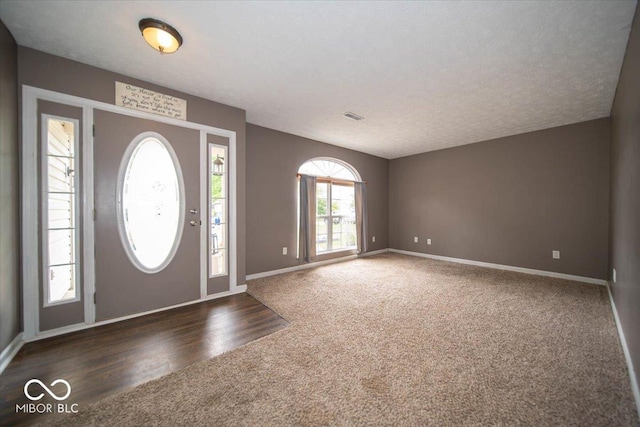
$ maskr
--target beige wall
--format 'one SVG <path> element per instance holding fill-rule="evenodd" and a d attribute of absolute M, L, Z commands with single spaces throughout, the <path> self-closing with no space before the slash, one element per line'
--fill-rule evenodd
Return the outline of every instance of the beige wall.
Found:
<path fill-rule="evenodd" d="M 640 77 L 640 12 L 640 8 L 637 8 L 618 85 L 611 116 L 611 183 L 610 264 L 609 275 L 613 296 L 634 365 L 636 380 L 640 382 Z M 616 268 L 616 283 L 613 283 L 612 268 Z"/>
<path fill-rule="evenodd" d="M 392 160 L 390 167 L 390 247 L 404 250 L 604 279 L 607 267 L 609 146 L 609 119 L 592 121 L 431 152 Z M 552 259 L 552 250 L 560 250 L 560 260 Z M 432 246 L 426 244 L 426 238 L 432 239 Z M 413 242 L 414 235 L 420 239 L 418 243 Z"/>
<path fill-rule="evenodd" d="M 13 340 L 21 330 L 21 316 L 19 266 L 20 253 L 19 232 L 20 227 L 19 212 L 20 198 L 18 180 L 18 109 L 17 86 L 17 47 L 13 38 L 4 24 L 0 20 L 0 353 Z"/>
<path fill-rule="evenodd" d="M 18 50 L 18 70 L 19 84 L 33 86 L 113 104 L 115 99 L 115 81 L 121 81 L 185 99 L 187 103 L 188 121 L 230 130 L 236 131 L 238 177 L 237 181 L 238 199 L 237 212 L 238 216 L 237 279 L 238 284 L 245 284 L 245 194 L 246 190 L 245 171 L 246 146 L 245 113 L 246 111 L 187 94 L 122 75 L 20 46 Z"/>
<path fill-rule="evenodd" d="M 296 174 L 301 164 L 314 157 L 333 157 L 347 162 L 357 169 L 363 180 L 368 182 L 367 189 L 369 216 L 369 227 L 368 250 L 372 251 L 388 247 L 388 160 L 359 152 L 250 124 L 247 124 L 247 274 L 251 274 L 295 266 L 300 263 L 296 258 L 297 196 L 297 185 Z M 282 247 L 288 247 L 288 255 L 282 255 Z M 376 236 L 376 243 L 371 243 L 371 236 Z"/>

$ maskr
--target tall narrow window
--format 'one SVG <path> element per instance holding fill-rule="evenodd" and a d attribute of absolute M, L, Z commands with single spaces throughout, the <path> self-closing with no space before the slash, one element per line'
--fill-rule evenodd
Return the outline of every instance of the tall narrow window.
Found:
<path fill-rule="evenodd" d="M 316 194 L 316 253 L 344 250 L 356 249 L 356 228 L 355 195 L 353 183 L 343 182 L 334 182 L 318 178 Z"/>
<path fill-rule="evenodd" d="M 228 174 L 227 161 L 227 147 L 214 144 L 209 144 L 209 153 L 208 157 L 209 173 L 209 248 L 209 277 L 221 276 L 227 274 L 227 215 L 227 178 Z"/>
<path fill-rule="evenodd" d="M 45 305 L 79 300 L 78 284 L 79 276 L 79 212 L 77 195 L 78 191 L 77 168 L 79 164 L 77 131 L 79 123 L 75 120 L 56 118 L 49 116 L 43 116 L 43 154 L 42 159 L 43 171 L 42 175 L 43 203 L 43 251 Z"/>

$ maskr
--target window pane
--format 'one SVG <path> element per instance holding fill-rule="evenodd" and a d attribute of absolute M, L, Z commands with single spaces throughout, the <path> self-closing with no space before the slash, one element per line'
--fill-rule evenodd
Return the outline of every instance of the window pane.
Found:
<path fill-rule="evenodd" d="M 298 172 L 304 174 L 322 177 L 328 177 L 356 182 L 357 178 L 353 171 L 337 161 L 316 159 L 318 160 L 312 160 L 305 163 L 299 168 Z"/>
<path fill-rule="evenodd" d="M 211 221 L 212 225 L 223 224 L 221 223 L 226 223 L 226 199 L 211 199 Z"/>
<path fill-rule="evenodd" d="M 74 240 L 75 234 L 74 230 L 53 230 L 48 232 L 49 261 L 49 265 L 70 264 L 75 262 L 74 258 Z"/>
<path fill-rule="evenodd" d="M 211 239 L 210 243 L 210 247 L 213 252 L 218 249 L 223 248 L 227 248 L 226 237 L 226 224 L 220 224 L 212 226 L 210 238 Z"/>
<path fill-rule="evenodd" d="M 54 193 L 48 195 L 48 213 L 49 227 L 50 229 L 63 228 L 74 228 L 74 208 L 73 204 L 74 194 L 60 194 Z"/>
<path fill-rule="evenodd" d="M 317 235 L 316 246 L 316 252 L 318 253 L 323 252 L 328 250 L 327 241 L 327 234 L 319 234 Z"/>
<path fill-rule="evenodd" d="M 355 216 L 355 190 L 353 186 L 347 186 L 332 184 L 332 214 L 340 216 Z"/>
<path fill-rule="evenodd" d="M 75 265 L 65 265 L 63 266 L 49 267 L 47 270 L 48 275 L 49 297 L 50 302 L 57 302 L 62 300 L 75 298 Z"/>
<path fill-rule="evenodd" d="M 210 276 L 213 276 L 226 273 L 226 249 L 218 249 L 211 255 L 210 260 Z"/>
<path fill-rule="evenodd" d="M 178 172 L 170 153 L 163 143 L 151 136 L 141 141 L 134 150 L 128 162 L 121 190 L 124 233 L 131 253 L 143 271 L 157 269 L 173 255 L 180 225 L 181 200 Z"/>
<path fill-rule="evenodd" d="M 316 222 L 316 234 L 320 235 L 321 234 L 326 234 L 328 231 L 328 218 L 326 217 L 317 217 Z"/>
<path fill-rule="evenodd" d="M 226 198 L 226 175 L 219 175 L 211 174 L 211 198 L 215 199 Z"/>
<path fill-rule="evenodd" d="M 74 155 L 75 136 L 74 123 L 69 121 L 53 119 L 49 119 L 47 123 L 48 129 L 48 141 L 47 154 L 52 155 L 69 157 L 73 157 Z"/>
<path fill-rule="evenodd" d="M 328 215 L 328 208 L 327 210 L 328 204 L 328 183 L 316 183 L 316 214 L 319 216 Z"/>
<path fill-rule="evenodd" d="M 72 158 L 48 156 L 48 190 L 51 192 L 74 192 L 74 163 Z"/>

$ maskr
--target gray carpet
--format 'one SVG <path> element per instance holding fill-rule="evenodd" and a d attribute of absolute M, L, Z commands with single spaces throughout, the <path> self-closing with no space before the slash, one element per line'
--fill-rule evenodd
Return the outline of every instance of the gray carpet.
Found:
<path fill-rule="evenodd" d="M 386 254 L 248 282 L 249 292 L 291 322 L 290 327 L 233 351 L 81 409 L 77 416 L 58 419 L 59 425 L 222 425 L 247 426 L 331 425 L 411 426 L 424 425 L 639 425 L 628 376 L 605 287 L 392 254 Z"/>

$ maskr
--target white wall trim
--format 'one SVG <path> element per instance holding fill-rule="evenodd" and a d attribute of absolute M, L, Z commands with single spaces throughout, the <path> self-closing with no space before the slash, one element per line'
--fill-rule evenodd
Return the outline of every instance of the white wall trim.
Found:
<path fill-rule="evenodd" d="M 200 131 L 199 140 L 199 147 L 200 191 L 200 204 L 199 208 L 200 234 L 200 297 L 204 299 L 207 295 L 208 257 L 208 239 L 207 232 L 209 228 L 207 206 L 209 184 L 207 179 L 208 171 L 207 144 L 207 133 L 204 131 Z"/>
<path fill-rule="evenodd" d="M 637 411 L 640 415 L 640 388 L 636 377 L 631 355 L 629 351 L 625 337 L 611 290 L 610 284 L 607 282 L 606 286 L 608 291 L 609 300 L 613 313 L 617 330 L 627 365 L 628 372 L 630 377 L 632 391 L 635 401 Z"/>
<path fill-rule="evenodd" d="M 0 374 L 4 371 L 11 361 L 22 347 L 24 343 L 23 338 L 23 334 L 19 333 L 7 346 L 0 354 Z"/>
<path fill-rule="evenodd" d="M 362 253 L 357 256 L 359 257 L 366 257 L 373 256 L 389 252 L 389 248 L 384 248 L 384 249 L 373 251 Z"/>
<path fill-rule="evenodd" d="M 247 287 L 246 285 L 236 286 L 235 290 L 222 292 L 204 297 L 200 299 L 152 310 L 107 320 L 96 322 L 92 324 L 83 323 L 67 326 L 46 331 L 39 333 L 38 335 L 24 340 L 26 342 L 30 342 L 78 331 L 123 321 L 151 314 L 200 303 L 233 295 L 244 293 Z"/>
<path fill-rule="evenodd" d="M 358 255 L 350 255 L 348 256 L 342 257 L 328 260 L 309 263 L 307 263 L 291 267 L 275 270 L 252 274 L 246 276 L 246 280 L 251 280 L 287 273 L 321 266 L 330 264 L 352 260 L 357 259 Z"/>
<path fill-rule="evenodd" d="M 93 108 L 85 106 L 83 109 L 82 168 L 82 207 L 83 205 L 82 237 L 83 263 L 82 267 L 83 275 L 84 303 L 84 318 L 86 323 L 94 323 L 96 315 L 94 300 L 93 296 L 95 292 L 95 237 L 93 213 L 94 209 L 94 175 L 93 160 L 94 156 L 93 145 L 93 127 L 94 121 Z"/>
<path fill-rule="evenodd" d="M 327 260 L 308 263 L 286 268 L 252 274 L 246 276 L 246 280 L 251 280 L 297 271 L 321 266 L 341 262 L 352 260 L 362 257 L 372 256 L 387 252 L 390 250 L 385 248 L 385 249 L 365 253 L 358 255 L 351 255 Z"/>
<path fill-rule="evenodd" d="M 37 160 L 38 156 L 37 149 L 37 97 L 23 86 L 22 109 L 21 176 L 22 219 L 21 224 L 22 234 L 22 262 L 21 266 L 23 302 L 23 336 L 28 337 L 37 335 L 39 319 L 39 255 L 38 234 L 40 227 L 38 212 L 38 175 Z"/>
<path fill-rule="evenodd" d="M 394 249 L 389 249 L 390 252 L 398 253 L 406 255 L 426 258 L 444 261 L 491 268 L 510 271 L 555 278 L 606 286 L 607 284 L 606 280 L 560 273 L 541 270 L 497 264 L 471 260 L 448 257 L 423 253 Z"/>

